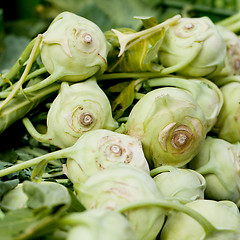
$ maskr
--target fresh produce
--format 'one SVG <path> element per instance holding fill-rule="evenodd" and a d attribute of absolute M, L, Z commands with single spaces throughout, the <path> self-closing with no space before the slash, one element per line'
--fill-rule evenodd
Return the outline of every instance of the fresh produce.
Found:
<path fill-rule="evenodd" d="M 221 110 L 216 123 L 214 127 L 214 131 L 218 134 L 219 137 L 232 143 L 239 141 L 240 141 L 240 104 L 239 106 L 240 98 L 239 92 L 240 90 L 240 82 L 236 81 L 235 83 L 235 81 L 224 84 L 220 89 L 222 93 L 224 101 L 223 106 Z"/>
<path fill-rule="evenodd" d="M 151 175 L 157 184 L 160 191 L 165 198 L 165 199 L 176 200 L 180 202 L 185 203 L 199 199 L 204 199 L 204 192 L 206 188 L 206 183 L 205 179 L 202 175 L 195 171 L 190 169 L 184 169 L 178 168 L 171 166 L 162 166 L 157 168 L 156 168 L 151 171 Z"/>
<path fill-rule="evenodd" d="M 128 203 L 143 200 L 159 200 L 163 198 L 156 184 L 149 174 L 146 173 L 140 169 L 125 165 L 115 165 L 92 176 L 84 183 L 79 182 L 74 184 L 74 188 L 78 198 L 87 209 L 99 208 L 110 209 L 115 209 Z M 161 228 L 164 222 L 165 214 L 165 210 L 154 206 L 151 207 L 135 209 L 126 212 L 127 218 L 129 219 L 130 223 L 137 235 L 138 239 L 143 239 L 148 240 L 155 239 Z"/>
<path fill-rule="evenodd" d="M 94 129 L 105 128 L 103 129 L 115 130 L 118 126 L 118 124 L 112 117 L 110 102 L 105 94 L 97 84 L 95 78 L 91 78 L 86 81 L 81 83 L 76 83 L 70 86 L 67 82 L 63 82 L 59 93 L 51 105 L 47 118 L 47 132 L 43 134 L 38 133 L 31 123 L 28 118 L 24 118 L 23 122 L 31 135 L 39 141 L 57 146 L 63 148 L 72 146 L 77 140 L 83 134 Z"/>
<path fill-rule="evenodd" d="M 206 181 L 206 185 L 205 196 L 208 198 L 218 200 L 230 200 L 234 202 L 240 207 L 240 166 L 239 162 L 240 156 L 239 154 L 240 150 L 240 146 L 239 142 L 232 144 L 222 139 L 217 138 L 213 138 L 208 136 L 205 141 L 200 151 L 194 159 L 189 163 L 189 167 L 195 170 L 204 176 Z"/>
<path fill-rule="evenodd" d="M 76 0 L 71 0 L 68 5 L 77 7 L 74 12 L 62 11 L 58 14 L 50 8 L 44 9 L 45 21 L 52 14 L 52 21 L 41 31 L 35 32 L 11 65 L 0 67 L 0 238 L 7 240 L 73 240 L 77 239 L 180 240 L 240 239 L 240 198 L 239 101 L 239 27 L 240 13 L 219 22 L 210 15 L 199 16 L 193 9 L 186 5 L 183 12 L 176 11 L 159 16 L 141 15 L 134 17 L 137 24 L 112 25 L 110 15 L 98 15 L 106 4 L 91 7 L 92 2 L 79 12 L 77 8 L 84 5 L 84 1 L 71 5 Z M 116 18 L 125 13 L 114 11 Z M 93 18 L 84 18 L 90 11 Z M 126 4 L 126 10 L 129 4 L 135 4 L 135 0 Z"/>
<path fill-rule="evenodd" d="M 220 230 L 207 235 L 202 226 L 184 213 L 176 212 L 172 212 L 165 225 L 163 228 L 160 238 L 162 240 L 178 240 L 193 239 L 197 240 L 204 239 L 208 240 L 209 239 L 230 239 L 235 240 L 239 239 L 240 235 L 239 228 L 240 222 L 240 218 L 239 211 L 236 205 L 230 201 L 222 201 L 218 202 L 211 200 L 196 200 L 185 205 L 199 212 L 200 213 L 213 224 L 215 228 Z"/>
<path fill-rule="evenodd" d="M 199 77 L 217 74 L 223 68 L 226 55 L 226 47 L 224 42 L 216 27 L 208 17 L 191 19 L 193 18 L 182 18 L 172 27 L 166 32 L 164 40 L 159 50 L 159 58 L 164 67 L 168 67 L 178 65 L 182 66 L 175 71 L 181 74 L 194 77 Z M 183 63 L 187 63 L 184 66 Z"/>
<path fill-rule="evenodd" d="M 73 183 L 84 182 L 92 175 L 113 165 L 121 163 L 128 164 L 137 168 L 141 168 L 145 172 L 149 173 L 149 167 L 146 159 L 144 155 L 140 141 L 133 137 L 110 131 L 110 130 L 99 129 L 97 130 L 93 130 L 80 137 L 76 143 L 70 147 L 46 154 L 18 164 L 8 168 L 0 170 L 0 175 L 1 177 L 29 167 L 37 166 L 34 172 L 38 172 L 37 168 L 43 168 L 42 163 L 61 158 L 68 158 L 67 163 L 67 174 L 69 178 Z M 37 177 L 42 177 L 38 175 Z"/>
<path fill-rule="evenodd" d="M 111 211 L 106 209 L 94 209 L 83 212 L 79 213 L 72 213 L 64 217 L 60 220 L 60 224 L 66 228 L 70 228 L 65 239 L 70 240 L 78 240 L 80 236 L 86 240 L 109 240 L 114 239 L 125 240 L 137 240 L 137 238 L 129 223 L 125 217 L 119 213 L 115 211 Z M 108 226 L 112 226 L 111 228 Z"/>
<path fill-rule="evenodd" d="M 167 164 L 180 167 L 189 162 L 198 152 L 206 136 L 207 130 L 207 123 L 202 109 L 188 92 L 182 89 L 171 87 L 163 87 L 151 91 L 146 94 L 136 103 L 130 113 L 125 126 L 126 130 L 124 131 L 129 135 L 138 138 L 142 142 L 145 155 L 151 167 L 156 167 Z"/>

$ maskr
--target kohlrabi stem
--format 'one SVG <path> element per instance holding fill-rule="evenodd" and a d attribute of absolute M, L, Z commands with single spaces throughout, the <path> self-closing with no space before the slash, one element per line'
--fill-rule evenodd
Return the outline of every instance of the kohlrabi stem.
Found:
<path fill-rule="evenodd" d="M 237 33 L 240 29 L 240 21 L 239 23 L 240 20 L 237 21 L 237 22 L 225 27 L 226 28 L 231 31 L 235 33 Z"/>
<path fill-rule="evenodd" d="M 2 177 L 15 172 L 22 170 L 26 168 L 32 167 L 38 164 L 42 161 L 45 160 L 49 161 L 54 160 L 60 158 L 66 158 L 68 153 L 73 149 L 70 147 L 68 148 L 63 149 L 53 152 L 37 157 L 30 160 L 25 161 L 7 168 L 0 170 L 0 177 Z"/>
<path fill-rule="evenodd" d="M 25 82 L 42 74 L 47 72 L 47 71 L 45 67 L 41 67 L 43 68 L 38 69 L 27 75 L 26 79 L 23 81 Z M 0 98 L 5 98 L 9 96 L 7 95 L 10 95 L 12 88 L 12 87 L 16 86 L 17 82 L 16 83 L 9 87 L 4 90 L 5 91 L 0 92 Z"/>
<path fill-rule="evenodd" d="M 150 176 L 153 177 L 159 174 L 159 173 L 166 172 L 174 171 L 175 169 L 175 167 L 168 165 L 164 166 L 162 166 L 155 168 L 150 171 Z"/>
<path fill-rule="evenodd" d="M 232 76 L 221 78 L 214 79 L 213 82 L 219 87 L 220 87 L 228 83 L 233 82 L 240 82 L 240 76 L 238 75 L 234 76 Z"/>
<path fill-rule="evenodd" d="M 124 73 L 126 72 L 116 73 L 112 73 L 104 74 L 98 77 L 97 76 L 97 80 L 110 80 L 114 79 L 133 78 L 153 78 L 165 76 L 177 71 L 185 67 L 194 60 L 194 59 L 199 53 L 202 47 L 201 43 L 195 42 L 193 45 L 193 50 L 191 56 L 190 56 L 180 63 L 170 67 L 164 68 L 158 72 L 132 72 Z"/>
<path fill-rule="evenodd" d="M 138 208 L 149 207 L 157 207 L 175 210 L 186 214 L 191 217 L 199 223 L 203 228 L 206 234 L 206 235 L 217 230 L 212 224 L 212 223 L 208 221 L 205 217 L 195 210 L 183 204 L 176 202 L 164 200 L 145 200 L 147 201 L 142 201 L 130 203 L 120 207 L 116 209 L 118 212 L 123 213 L 130 210 Z"/>
<path fill-rule="evenodd" d="M 30 134 L 30 135 L 36 139 L 41 142 L 48 142 L 50 143 L 48 139 L 48 135 L 46 134 L 41 134 L 35 129 L 33 125 L 29 119 L 25 117 L 25 118 L 22 119 L 22 121 L 25 127 Z"/>
<path fill-rule="evenodd" d="M 21 55 L 11 69 L 5 74 L 3 74 L 3 78 L 6 78 L 10 80 L 16 75 L 23 65 L 27 60 L 28 59 L 34 45 L 37 38 L 37 37 L 31 41 L 22 53 Z M 0 83 L 0 87 L 1 86 L 5 84 Z"/>
<path fill-rule="evenodd" d="M 117 36 L 119 40 L 120 46 L 120 51 L 118 56 L 121 56 L 122 54 L 126 49 L 127 44 L 134 40 L 135 39 L 139 38 L 144 39 L 145 37 L 143 36 L 149 37 L 150 35 L 155 33 L 161 30 L 165 27 L 167 27 L 177 22 L 181 17 L 180 15 L 177 15 L 157 25 L 152 27 L 135 33 L 129 34 L 125 34 L 113 29 L 114 32 Z"/>
<path fill-rule="evenodd" d="M 45 87 L 49 85 L 50 85 L 55 82 L 59 79 L 61 78 L 61 74 L 55 73 L 54 73 L 50 75 L 45 79 L 29 87 L 23 89 L 24 93 L 30 93 L 36 91 Z"/>
<path fill-rule="evenodd" d="M 173 66 L 166 68 L 162 68 L 164 69 L 160 71 L 161 73 L 161 74 L 165 75 L 178 71 L 182 69 L 192 62 L 197 56 L 202 48 L 202 44 L 198 42 L 194 42 L 192 48 L 192 54 L 185 59 L 185 61 L 181 61 L 181 62 Z"/>
<path fill-rule="evenodd" d="M 42 40 L 42 35 L 38 35 L 38 36 L 34 42 L 34 45 L 32 49 L 29 57 L 28 60 L 27 64 L 23 73 L 17 84 L 8 96 L 0 105 L 0 110 L 10 102 L 11 100 L 17 93 L 22 86 L 22 85 L 26 78 L 31 68 L 33 62 L 35 58 L 39 48 L 40 44 Z"/>
<path fill-rule="evenodd" d="M 215 24 L 225 27 L 229 27 L 228 26 L 233 24 L 234 23 L 238 22 L 240 19 L 240 10 L 239 12 L 235 14 L 220 21 Z"/>

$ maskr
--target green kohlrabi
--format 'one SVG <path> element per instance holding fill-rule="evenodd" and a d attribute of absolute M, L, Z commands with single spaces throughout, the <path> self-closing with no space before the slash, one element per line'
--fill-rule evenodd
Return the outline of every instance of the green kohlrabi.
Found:
<path fill-rule="evenodd" d="M 227 77 L 233 75 L 239 75 L 240 73 L 240 40 L 236 34 L 228 29 L 221 26 L 217 26 L 217 28 L 223 39 L 226 45 L 226 52 L 225 65 L 224 67 L 218 74 L 214 76 L 213 80 L 218 80 L 218 78 L 223 77 Z"/>
<path fill-rule="evenodd" d="M 104 209 L 93 209 L 91 210 L 87 210 L 83 212 L 79 213 L 72 213 L 65 216 L 60 220 L 60 225 L 65 228 L 69 228 L 66 240 L 79 240 L 79 237 L 85 240 L 113 240 L 111 239 L 120 240 L 136 240 L 138 239 L 135 234 L 128 221 L 123 215 L 115 211 Z"/>
<path fill-rule="evenodd" d="M 240 82 L 234 82 L 234 81 L 226 84 L 221 87 L 220 89 L 223 95 L 224 102 L 216 123 L 213 130 L 218 134 L 218 137 L 233 143 L 237 141 L 240 141 L 240 93 L 239 95 L 240 87 Z"/>
<path fill-rule="evenodd" d="M 59 93 L 51 105 L 47 118 L 47 132 L 43 134 L 38 133 L 31 123 L 28 118 L 23 119 L 23 122 L 31 135 L 40 142 L 47 143 L 63 148 L 72 146 L 82 134 L 92 130 L 102 128 L 112 130 L 116 129 L 118 127 L 118 123 L 112 118 L 111 106 L 107 97 L 103 91 L 98 85 L 95 78 L 89 78 L 87 81 L 70 85 L 66 82 L 63 82 Z"/>
<path fill-rule="evenodd" d="M 149 168 L 148 163 L 144 155 L 141 143 L 139 140 L 130 136 L 111 131 L 110 130 L 98 129 L 89 132 L 80 137 L 76 143 L 73 146 L 49 153 L 15 165 L 6 169 L 0 170 L 0 177 L 22 169 L 40 164 L 43 160 L 48 161 L 61 158 L 67 158 L 67 165 L 66 174 L 73 183 L 84 182 L 91 176 L 113 165 L 121 163 L 142 169 L 142 170 L 149 174 Z"/>
<path fill-rule="evenodd" d="M 206 200 L 200 199 L 186 204 L 186 206 L 193 209 L 198 212 L 208 220 L 218 231 L 214 231 L 211 233 L 206 233 L 200 224 L 192 218 L 185 214 L 180 212 L 171 212 L 168 217 L 166 223 L 163 228 L 159 239 L 162 240 L 213 240 L 224 240 L 228 239 L 235 240 L 240 240 L 240 232 L 239 228 L 240 224 L 240 216 L 239 211 L 237 207 L 233 202 L 229 201 L 222 201 L 218 202 L 213 200 Z"/>
<path fill-rule="evenodd" d="M 195 170 L 204 176 L 207 184 L 205 192 L 205 196 L 208 198 L 218 200 L 230 200 L 234 202 L 239 206 L 240 206 L 240 147 L 239 143 L 232 144 L 222 139 L 212 137 L 208 136 L 205 141 L 200 151 L 189 164 L 190 168 Z"/>
<path fill-rule="evenodd" d="M 207 127 L 206 119 L 203 111 L 190 93 L 183 89 L 171 87 L 163 87 L 150 91 L 139 100 L 134 106 L 131 111 L 128 119 L 125 125 L 125 132 L 129 135 L 140 139 L 143 145 L 143 149 L 146 157 L 151 167 L 157 167 L 163 165 L 172 165 L 178 167 L 185 165 L 188 162 L 196 155 L 206 137 Z"/>
<path fill-rule="evenodd" d="M 187 90 L 193 97 L 203 111 L 207 122 L 207 130 L 208 132 L 212 129 L 216 122 L 218 116 L 223 104 L 223 96 L 221 91 L 218 86 L 211 81 L 205 78 L 191 78 L 176 76 L 165 76 L 167 77 L 155 78 L 146 80 L 145 83 L 147 87 L 152 87 L 157 88 L 155 87 L 171 86 L 176 87 Z"/>
<path fill-rule="evenodd" d="M 163 42 L 159 50 L 159 58 L 164 67 L 169 67 L 174 66 L 186 61 L 187 57 L 192 60 L 180 68 L 175 70 L 180 74 L 195 77 L 200 77 L 204 76 L 213 75 L 221 71 L 224 66 L 224 63 L 226 55 L 226 48 L 225 43 L 218 31 L 216 27 L 211 20 L 207 17 L 203 17 L 199 18 L 181 18 L 176 24 L 169 27 L 165 34 Z"/>
<path fill-rule="evenodd" d="M 109 50 L 109 45 L 101 29 L 93 22 L 75 14 L 68 12 L 63 12 L 55 18 L 46 31 L 42 34 L 40 34 L 30 43 L 31 51 L 27 60 L 27 64 L 21 77 L 12 91 L 3 92 L 8 96 L 0 105 L 0 109 L 3 107 L 18 93 L 26 79 L 34 61 L 40 55 L 45 70 L 47 70 L 50 74 L 48 77 L 40 82 L 23 89 L 25 94 L 35 91 L 51 84 L 59 79 L 64 80 L 77 82 L 99 74 L 101 75 L 107 68 L 107 54 Z"/>
<path fill-rule="evenodd" d="M 122 164 L 113 166 L 92 176 L 84 183 L 77 183 L 73 185 L 79 200 L 88 209 L 101 208 L 113 210 L 126 204 L 141 200 L 159 200 L 163 198 L 156 184 L 149 174 L 138 168 Z M 124 212 L 131 224 L 139 240 L 154 240 L 162 227 L 165 217 L 165 210 L 154 206 L 149 206 L 145 208 L 138 208 Z"/>
<path fill-rule="evenodd" d="M 165 198 L 171 200 L 177 200 L 182 203 L 185 203 L 199 199 L 204 199 L 204 193 L 206 186 L 206 182 L 203 176 L 197 172 L 190 169 L 184 169 L 178 168 L 171 166 L 162 166 L 152 170 L 151 173 L 155 182 L 156 182 L 160 191 Z"/>

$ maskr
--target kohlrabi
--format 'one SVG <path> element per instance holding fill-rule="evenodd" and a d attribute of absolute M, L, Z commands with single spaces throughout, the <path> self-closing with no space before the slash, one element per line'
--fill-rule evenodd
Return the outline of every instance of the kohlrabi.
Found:
<path fill-rule="evenodd" d="M 31 52 L 29 58 L 26 60 L 27 64 L 21 77 L 14 88 L 12 92 L 6 92 L 7 96 L 5 100 L 0 105 L 0 109 L 6 105 L 19 91 L 22 87 L 22 85 L 26 79 L 34 61 L 40 55 L 44 67 L 50 74 L 47 78 L 38 83 L 23 89 L 25 94 L 35 91 L 53 83 L 58 80 L 64 80 L 76 82 L 87 79 L 95 75 L 101 74 L 107 69 L 107 54 L 109 50 L 109 45 L 102 31 L 96 24 L 89 20 L 70 12 L 62 12 L 55 18 L 48 28 L 43 34 L 39 34 L 33 42 L 31 42 Z"/>
<path fill-rule="evenodd" d="M 203 176 L 194 170 L 177 168 L 172 166 L 163 166 L 156 168 L 151 171 L 151 175 L 157 184 L 160 191 L 165 198 L 171 200 L 177 200 L 182 203 L 185 203 L 199 199 L 204 199 L 204 193 L 206 186 L 206 182 Z"/>
<path fill-rule="evenodd" d="M 159 239 L 162 240 L 212 240 L 240 240 L 240 232 L 239 228 L 240 224 L 240 215 L 239 210 L 233 202 L 229 201 L 222 201 L 218 202 L 213 200 L 205 200 L 201 199 L 186 204 L 186 206 L 198 212 L 210 222 L 214 226 L 216 230 L 211 232 L 205 232 L 201 224 L 197 221 L 184 213 L 174 211 L 169 213 L 167 220 L 163 228 Z"/>
<path fill-rule="evenodd" d="M 142 200 L 159 200 L 163 198 L 156 184 L 149 174 L 138 168 L 123 164 L 113 166 L 92 176 L 84 183 L 77 183 L 73 185 L 78 198 L 87 209 L 101 208 L 114 210 L 129 203 L 133 203 Z M 145 207 L 124 211 L 139 240 L 154 240 L 162 227 L 165 217 L 165 210 L 154 206 Z"/>
<path fill-rule="evenodd" d="M 233 75 L 239 75 L 240 73 L 240 40 L 238 36 L 233 32 L 229 30 L 226 28 L 217 25 L 217 28 L 223 39 L 226 45 L 226 52 L 225 65 L 223 69 L 216 75 L 215 75 L 213 79 L 214 80 L 218 81 L 218 78 L 223 77 L 227 77 Z"/>
<path fill-rule="evenodd" d="M 208 136 L 205 141 L 200 151 L 189 164 L 190 168 L 195 170 L 204 176 L 206 181 L 206 185 L 205 196 L 210 199 L 219 200 L 230 200 L 234 202 L 240 207 L 240 144 L 238 143 L 232 144 L 222 139 L 212 137 Z"/>
<path fill-rule="evenodd" d="M 208 132 L 212 129 L 216 122 L 218 116 L 223 104 L 223 96 L 221 91 L 218 86 L 211 81 L 205 78 L 190 78 L 177 76 L 169 76 L 158 78 L 149 79 L 144 82 L 147 88 L 151 87 L 154 88 L 158 87 L 169 86 L 178 87 L 178 88 L 187 90 L 191 94 L 195 101 L 196 101 L 203 111 L 207 122 L 207 130 Z"/>
<path fill-rule="evenodd" d="M 47 132 L 43 134 L 38 133 L 31 123 L 28 118 L 23 119 L 23 122 L 31 135 L 40 142 L 47 143 L 63 148 L 68 147 L 73 145 L 81 135 L 89 131 L 102 128 L 112 130 L 116 129 L 118 127 L 118 123 L 112 118 L 111 106 L 107 97 L 103 91 L 98 85 L 95 78 L 91 78 L 84 82 L 69 85 L 67 82 L 63 82 L 59 93 L 51 105 L 47 118 Z"/>
<path fill-rule="evenodd" d="M 53 80 L 59 79 L 71 81 L 77 81 L 86 79 L 97 73 L 100 74 L 104 72 L 107 66 L 106 58 L 108 51 L 108 45 L 103 33 L 97 25 L 91 21 L 75 14 L 68 12 L 63 12 L 54 19 L 45 33 L 43 33 L 43 37 L 40 48 L 40 52 L 42 61 L 47 70 L 51 74 L 47 81 L 51 82 Z"/>
<path fill-rule="evenodd" d="M 48 161 L 61 158 L 67 158 L 67 163 L 66 174 L 73 183 L 84 182 L 91 176 L 113 165 L 121 163 L 142 169 L 142 170 L 149 174 L 149 168 L 148 163 L 144 155 L 141 143 L 139 140 L 130 136 L 103 129 L 99 129 L 83 134 L 74 145 L 70 147 L 43 155 L 27 161 L 15 165 L 6 169 L 0 170 L 0 177 L 22 169 L 40 164 L 43 160 Z"/>
<path fill-rule="evenodd" d="M 202 17 L 200 18 L 182 18 L 175 24 L 169 27 L 166 32 L 162 43 L 159 50 L 159 58 L 164 67 L 180 66 L 176 70 L 179 74 L 195 77 L 197 77 L 213 75 L 221 71 L 224 66 L 224 63 L 226 55 L 226 48 L 225 43 L 213 22 L 207 17 Z"/>
<path fill-rule="evenodd" d="M 120 240 L 139 240 L 136 236 L 127 219 L 121 214 L 115 211 L 104 209 L 93 209 L 91 210 L 87 210 L 83 212 L 76 213 L 72 213 L 68 214 L 62 218 L 61 217 L 60 224 L 61 226 L 67 229 L 67 236 L 66 240 L 79 240 L 79 238 L 86 240 L 113 240 L 111 239 Z"/>
<path fill-rule="evenodd" d="M 135 104 L 130 113 L 127 121 L 125 125 L 125 132 L 129 135 L 138 138 L 142 142 L 145 155 L 148 160 L 151 167 L 157 167 L 163 165 L 183 166 L 193 158 L 197 154 L 206 136 L 207 128 L 207 122 L 203 111 L 189 92 L 183 89 L 171 87 L 163 87 L 151 91 L 146 94 Z"/>
<path fill-rule="evenodd" d="M 229 142 L 233 143 L 237 141 L 240 141 L 240 93 L 239 95 L 240 87 L 240 82 L 233 82 L 235 81 L 224 84 L 220 89 L 223 95 L 224 102 L 216 123 L 213 130 L 218 134 L 218 137 L 223 139 Z"/>

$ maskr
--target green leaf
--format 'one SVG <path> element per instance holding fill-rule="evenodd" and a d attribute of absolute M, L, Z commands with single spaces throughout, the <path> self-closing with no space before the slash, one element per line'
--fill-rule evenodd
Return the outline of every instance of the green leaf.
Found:
<path fill-rule="evenodd" d="M 9 191 L 13 189 L 18 185 L 19 181 L 18 179 L 13 179 L 15 180 L 2 181 L 0 181 L 0 198 Z"/>
<path fill-rule="evenodd" d="M 132 81 L 128 86 L 124 88 L 124 89 L 114 101 L 113 100 L 112 107 L 113 111 L 117 110 L 116 111 L 115 119 L 117 119 L 121 117 L 126 109 L 132 104 L 134 99 L 135 93 L 135 81 Z M 119 108 L 118 110 L 116 109 Z"/>
<path fill-rule="evenodd" d="M 71 201 L 70 195 L 69 194 L 67 188 L 60 184 L 53 182 L 44 182 L 38 183 L 27 181 L 26 180 L 23 184 L 23 189 L 29 198 L 27 203 L 28 207 L 35 209 L 45 207 L 51 209 L 51 208 L 63 205 L 70 205 Z"/>

